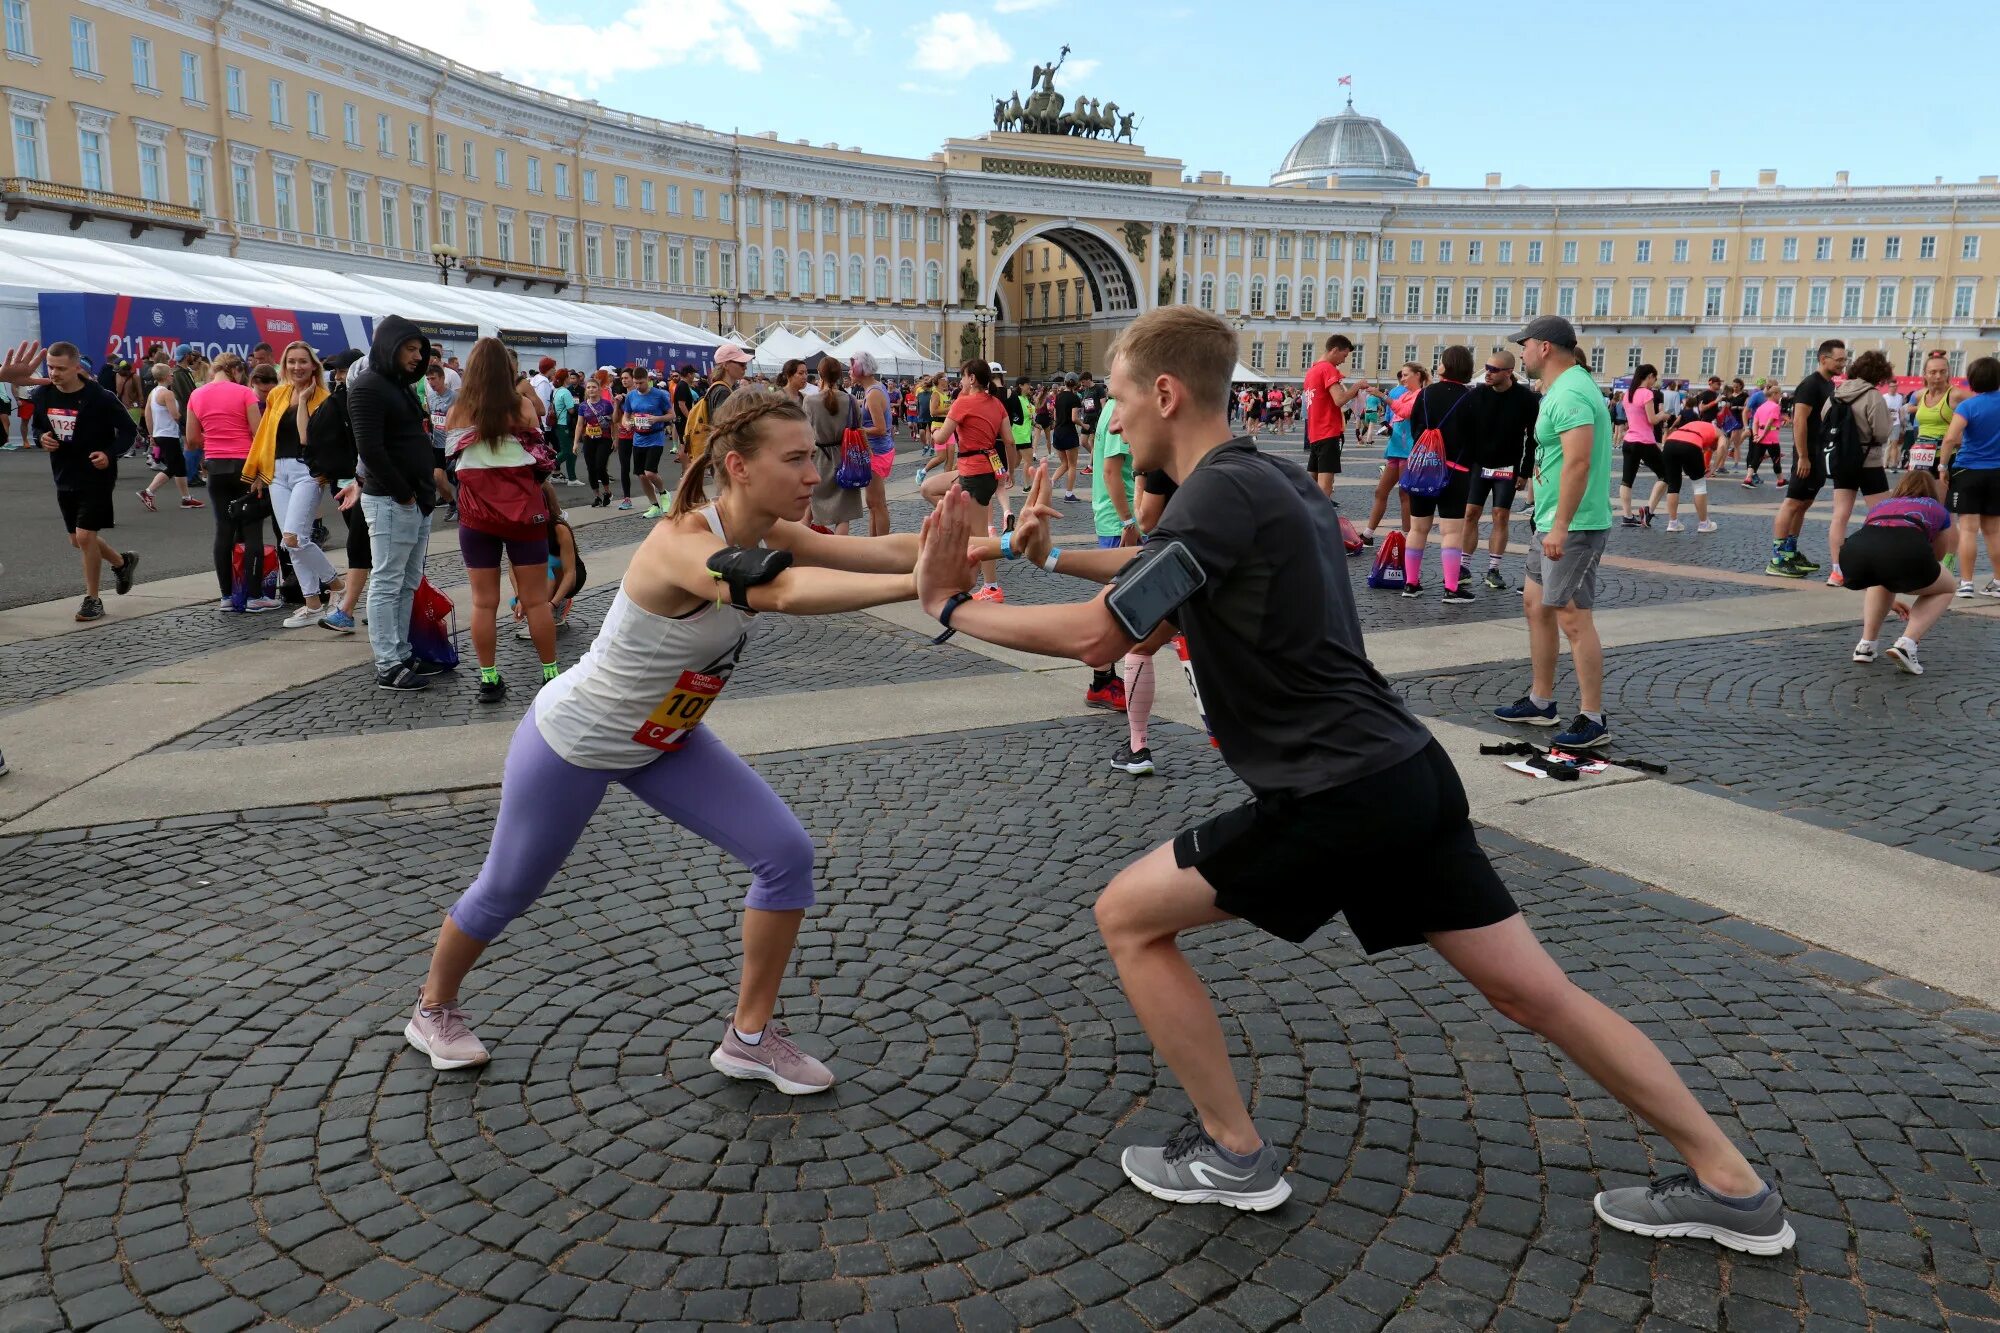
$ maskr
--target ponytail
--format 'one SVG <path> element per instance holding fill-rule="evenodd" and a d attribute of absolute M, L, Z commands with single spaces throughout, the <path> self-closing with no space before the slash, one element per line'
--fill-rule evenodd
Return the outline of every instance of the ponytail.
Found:
<path fill-rule="evenodd" d="M 764 423 L 768 421 L 808 422 L 804 410 L 783 393 L 759 389 L 740 389 L 731 394 L 714 415 L 703 453 L 687 466 L 675 492 L 668 516 L 677 518 L 710 502 L 705 485 L 711 472 L 717 479 L 718 493 L 726 484 L 721 460 L 731 452 L 751 456 L 765 443 Z"/>
<path fill-rule="evenodd" d="M 821 398 L 830 413 L 837 415 L 845 411 L 844 400 L 839 390 L 846 375 L 845 368 L 837 358 L 829 355 L 822 358 L 817 369 L 817 377 L 821 386 Z"/>

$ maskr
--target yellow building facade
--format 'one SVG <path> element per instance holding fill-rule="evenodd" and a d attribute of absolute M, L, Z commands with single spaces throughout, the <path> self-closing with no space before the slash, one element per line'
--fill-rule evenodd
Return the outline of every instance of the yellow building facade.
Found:
<path fill-rule="evenodd" d="M 947 363 L 978 349 L 1031 376 L 1102 366 L 1107 344 L 1137 312 L 1178 301 L 1216 310 L 1240 326 L 1242 363 L 1272 380 L 1300 379 L 1327 333 L 1346 332 L 1371 376 L 1459 341 L 1483 352 L 1538 312 L 1575 321 L 1594 372 L 1607 381 L 1645 360 L 1672 377 L 1798 378 L 1825 337 L 1888 350 L 1898 366 L 1935 345 L 1961 366 L 2000 336 L 2000 182 L 1791 187 L 1764 171 L 1755 185 L 1567 190 L 1432 187 L 1399 138 L 1351 108 L 1311 127 L 1266 186 L 1243 186 L 1126 142 L 1009 129 L 954 139 L 921 161 L 630 115 L 485 75 L 313 5 L 286 0 L 6 0 L 0 87 L 8 116 L 0 185 L 7 226 L 406 276 L 432 275 L 442 246 L 461 280 L 656 309 L 689 322 L 730 329 L 892 327 Z"/>

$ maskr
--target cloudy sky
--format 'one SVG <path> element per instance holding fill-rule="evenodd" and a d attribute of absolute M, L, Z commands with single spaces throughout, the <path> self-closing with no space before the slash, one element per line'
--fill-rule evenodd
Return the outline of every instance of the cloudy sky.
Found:
<path fill-rule="evenodd" d="M 1534 23 L 1537 6 L 1403 6 L 1243 0 L 1227 5 L 1119 0 L 996 0 L 955 10 L 891 0 L 514 0 L 327 0 L 333 8 L 470 64 L 549 89 L 664 118 L 923 157 L 949 136 L 991 129 L 993 98 L 1026 89 L 1029 67 L 1071 46 L 1057 85 L 1139 113 L 1138 141 L 1153 152 L 1264 184 L 1296 137 L 1346 101 L 1338 76 L 1352 75 L 1355 106 L 1399 132 L 1437 185 L 1476 185 L 1498 170 L 1508 185 L 1702 185 L 1719 168 L 1725 184 L 1752 184 L 1759 167 L 1775 167 L 1786 185 L 1826 184 L 1844 168 L 1856 184 L 1969 179 L 2000 171 L 1981 79 L 1954 56 L 2000 40 L 2000 6 L 1947 0 L 1858 14 L 1833 46 L 1813 35 L 1851 22 L 1799 0 L 1687 0 L 1669 10 L 1595 2 L 1555 7 L 1553 25 Z"/>

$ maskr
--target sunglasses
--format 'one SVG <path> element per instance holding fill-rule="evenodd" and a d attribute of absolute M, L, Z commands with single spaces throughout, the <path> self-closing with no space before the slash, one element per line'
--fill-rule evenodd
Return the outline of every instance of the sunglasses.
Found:
<path fill-rule="evenodd" d="M 1511 367 L 1496 366 L 1488 364 L 1483 367 L 1484 373 L 1491 374 L 1511 373 Z"/>

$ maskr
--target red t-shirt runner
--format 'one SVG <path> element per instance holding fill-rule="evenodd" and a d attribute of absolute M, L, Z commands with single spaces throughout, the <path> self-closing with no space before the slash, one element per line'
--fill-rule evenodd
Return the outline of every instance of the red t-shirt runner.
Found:
<path fill-rule="evenodd" d="M 1000 432 L 1009 425 L 1005 407 L 985 391 L 975 389 L 959 395 L 947 412 L 947 418 L 957 424 L 957 436 L 953 444 L 957 457 L 956 471 L 961 477 L 994 473 L 994 452 L 999 449 Z"/>
<path fill-rule="evenodd" d="M 1306 403 L 1306 437 L 1308 442 L 1328 441 L 1340 438 L 1344 432 L 1342 413 L 1331 390 L 1343 380 L 1342 372 L 1324 359 L 1315 363 L 1307 372 L 1304 381 L 1304 392 Z"/>

